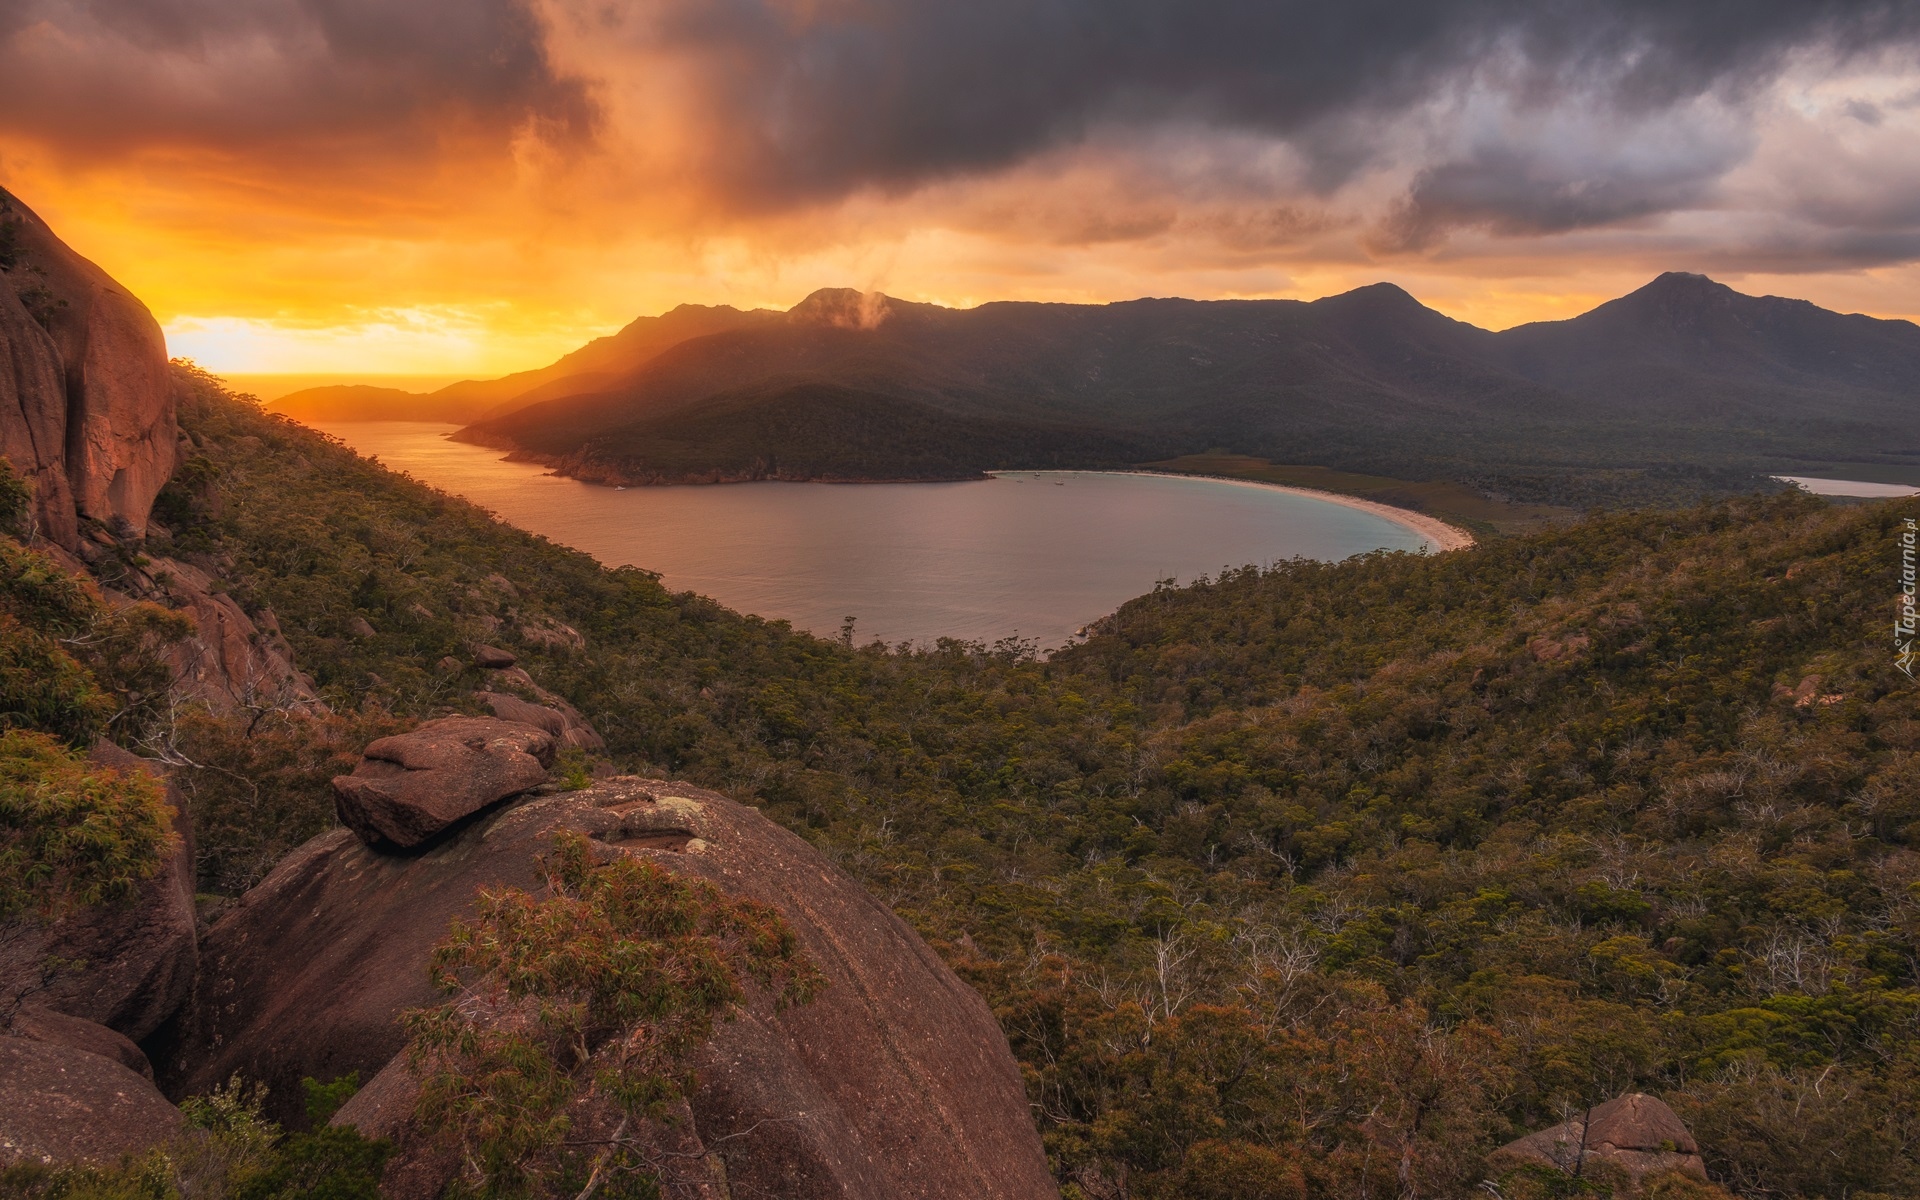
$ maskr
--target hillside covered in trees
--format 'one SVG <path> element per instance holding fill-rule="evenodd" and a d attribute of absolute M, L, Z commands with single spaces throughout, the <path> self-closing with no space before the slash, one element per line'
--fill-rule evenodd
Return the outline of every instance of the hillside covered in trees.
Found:
<path fill-rule="evenodd" d="M 611 570 L 381 468 L 190 373 L 181 418 L 194 454 L 161 500 L 149 545 L 218 574 L 249 612 L 270 610 L 332 714 L 260 710 L 227 718 L 154 710 L 125 736 L 171 749 L 193 815 L 202 890 L 234 896 L 334 817 L 327 785 L 373 733 L 468 702 L 459 650 L 484 636 L 588 714 L 621 767 L 695 781 L 741 799 L 802 834 L 912 922 L 991 1002 L 1018 1056 L 1057 1177 L 1070 1197 L 1464 1197 L 1480 1191 L 1494 1147 L 1628 1089 L 1659 1094 L 1693 1126 L 1717 1182 L 1747 1197 L 1916 1195 L 1920 1185 L 1920 698 L 1887 639 L 1910 501 L 1838 508 L 1795 494 L 1674 512 L 1624 512 L 1438 557 L 1389 555 L 1238 571 L 1129 602 L 1083 645 L 1040 662 L 1020 643 L 903 648 L 824 641 L 663 588 L 645 571 Z M 1580 1181 L 1534 1175 L 1501 1180 L 1507 1196 L 1579 1192 Z"/>
<path fill-rule="evenodd" d="M 1492 332 L 1447 317 L 1385 282 L 1314 301 L 1148 299 L 1104 305 L 994 303 L 959 310 L 840 289 L 820 290 L 786 313 L 680 308 L 578 352 L 593 362 L 548 367 L 457 435 L 584 478 L 644 482 L 768 477 L 764 446 L 733 431 L 763 429 L 799 409 L 818 409 L 821 424 L 841 424 L 847 393 L 888 405 L 892 430 L 853 461 L 825 461 L 813 477 L 915 478 L 935 463 L 962 478 L 975 466 L 1016 468 L 1039 460 L 1103 467 L 1124 447 L 1143 461 L 1216 451 L 1418 481 L 1451 481 L 1516 499 L 1556 504 L 1677 503 L 1762 489 L 1770 473 L 1909 479 L 1918 468 L 1905 424 L 1920 378 L 1920 330 L 1910 322 L 1828 312 L 1804 301 L 1744 295 L 1702 276 L 1673 272 L 1578 317 Z M 396 406 L 395 415 L 462 401 L 461 386 Z M 803 477 L 821 443 L 804 437 L 785 477 Z M 286 411 L 313 420 L 330 410 L 311 396 Z"/>

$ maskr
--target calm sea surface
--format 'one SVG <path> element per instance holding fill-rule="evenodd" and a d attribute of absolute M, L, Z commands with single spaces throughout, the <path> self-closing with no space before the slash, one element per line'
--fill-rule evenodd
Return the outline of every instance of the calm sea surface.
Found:
<path fill-rule="evenodd" d="M 941 636 L 991 641 L 1015 634 L 1057 648 L 1083 626 L 1170 577 L 1184 581 L 1228 567 L 1304 556 L 1332 561 L 1379 548 L 1422 550 L 1432 546 L 1424 536 L 1380 516 L 1305 496 L 1227 481 L 1086 472 L 1021 473 L 962 483 L 853 485 L 776 483 L 613 489 L 548 475 L 538 466 L 501 462 L 497 452 L 447 441 L 449 426 L 424 422 L 332 423 L 325 430 L 386 465 L 484 506 L 511 523 L 589 553 L 609 566 L 632 565 L 660 573 L 668 587 L 705 594 L 736 610 L 781 619 L 822 635 L 836 635 L 847 615 L 857 618 L 856 638 L 928 643 Z"/>

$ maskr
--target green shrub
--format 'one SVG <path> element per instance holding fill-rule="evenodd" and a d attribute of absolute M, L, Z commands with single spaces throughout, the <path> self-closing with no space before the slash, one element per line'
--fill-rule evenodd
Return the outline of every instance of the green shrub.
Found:
<path fill-rule="evenodd" d="M 172 1142 L 114 1165 L 23 1165 L 0 1170 L 0 1195 L 13 1200 L 379 1200 L 378 1182 L 393 1146 L 384 1140 L 367 1139 L 353 1129 L 322 1127 L 310 1133 L 287 1134 L 260 1114 L 264 1089 L 245 1085 L 237 1078 L 207 1096 L 189 1097 L 181 1105 L 187 1128 Z M 332 1094 L 338 1088 L 304 1079 L 310 1093 Z"/>
<path fill-rule="evenodd" d="M 0 918 L 29 914 L 51 918 L 76 908 L 127 899 L 143 881 L 157 873 L 176 846 L 160 785 L 146 773 L 97 769 L 47 735 L 17 730 L 0 733 Z"/>
<path fill-rule="evenodd" d="M 25 536 L 31 513 L 34 492 L 31 485 L 17 474 L 8 458 L 0 455 L 0 533 L 17 539 Z"/>
<path fill-rule="evenodd" d="M 434 955 L 434 979 L 456 999 L 405 1015 L 411 1064 L 423 1081 L 419 1110 L 423 1123 L 459 1151 L 462 1192 L 486 1198 L 522 1196 L 560 1178 L 608 1176 L 645 1186 L 653 1171 L 632 1123 L 669 1120 L 689 1090 L 687 1058 L 744 999 L 743 976 L 772 991 L 782 1005 L 810 1000 L 821 979 L 782 917 L 764 904 L 727 898 L 712 885 L 627 856 L 596 868 L 587 838 L 561 830 L 544 865 L 551 896 L 541 900 L 519 889 L 480 893 L 474 922 L 457 921 Z M 598 1150 L 564 1146 L 576 1100 L 595 1097 L 621 1116 L 606 1146 Z"/>
<path fill-rule="evenodd" d="M 74 575 L 46 555 L 28 549 L 7 538 L 0 538 L 0 725 L 48 731 L 75 745 L 86 745 L 104 733 L 129 741 L 145 731 L 162 709 L 173 674 L 165 649 L 193 631 L 189 618 L 148 602 L 110 607 L 92 581 Z"/>
<path fill-rule="evenodd" d="M 353 771 L 366 744 L 415 724 L 374 706 L 362 711 L 311 715 L 291 712 L 218 715 L 192 708 L 179 715 L 172 731 L 181 765 L 174 770 L 174 783 L 187 798 L 193 821 L 199 891 L 236 896 L 259 881 L 285 853 L 337 824 L 330 779 Z"/>

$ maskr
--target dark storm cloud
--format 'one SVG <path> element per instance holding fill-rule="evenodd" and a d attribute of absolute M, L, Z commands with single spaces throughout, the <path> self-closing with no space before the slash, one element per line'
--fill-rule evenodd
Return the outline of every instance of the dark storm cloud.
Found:
<path fill-rule="evenodd" d="M 1712 96 L 1733 109 L 1768 85 L 1798 50 L 1848 55 L 1920 40 L 1920 4 L 1912 0 L 0 0 L 0 128 L 79 153 L 151 145 L 245 149 L 271 159 L 325 162 L 369 141 L 422 149 L 453 132 L 504 141 L 533 124 L 549 143 L 585 145 L 599 99 L 658 91 L 660 107 L 694 129 L 692 161 L 671 163 L 725 210 L 766 211 L 1000 170 L 1099 132 L 1145 128 L 1243 132 L 1287 141 L 1301 160 L 1298 188 L 1325 196 L 1368 168 L 1397 162 L 1415 179 L 1378 245 L 1417 250 L 1464 226 L 1527 236 L 1647 217 L 1698 201 L 1750 147 L 1740 130 L 1663 157 L 1596 151 L 1581 161 L 1524 139 L 1411 151 L 1391 131 L 1469 85 L 1496 90 L 1514 113 L 1580 106 L 1625 129 Z M 548 23 L 566 30 L 568 76 L 549 54 Z M 603 145 L 612 158 L 646 148 Z"/>
<path fill-rule="evenodd" d="M 722 167 L 741 196 L 786 204 L 796 193 L 829 196 L 863 185 L 908 186 L 931 178 L 998 167 L 1077 136 L 1096 124 L 1181 120 L 1300 138 L 1333 183 L 1366 159 L 1367 126 L 1440 92 L 1469 73 L 1496 61 L 1522 102 L 1549 103 L 1580 91 L 1629 118 L 1717 90 L 1732 95 L 1769 79 L 1792 50 L 1819 46 L 1844 54 L 1916 39 L 1920 7 L 1909 0 L 1348 0 L 894 0 L 816 5 L 808 18 L 796 21 L 789 6 L 756 0 L 678 0 L 644 24 L 648 40 L 707 64 L 705 103 L 730 141 Z M 1515 227 L 1602 219 L 1646 209 L 1686 190 L 1661 182 L 1640 198 L 1624 192 L 1571 202 L 1516 191 Z M 1460 192 L 1469 163 L 1429 187 Z M 1315 139 L 1313 129 L 1338 117 L 1342 140 Z"/>
<path fill-rule="evenodd" d="M 1597 153 L 1584 162 L 1558 155 L 1553 160 L 1512 147 L 1494 145 L 1423 170 L 1374 240 L 1375 249 L 1390 251 L 1423 249 L 1438 243 L 1452 229 L 1475 226 L 1505 236 L 1546 235 L 1624 222 L 1690 207 L 1704 199 L 1725 172 L 1737 164 L 1751 145 L 1747 139 L 1735 136 L 1716 143 L 1686 145 L 1681 152 L 1631 158 Z"/>
<path fill-rule="evenodd" d="M 108 151 L 149 143 L 232 147 L 305 141 L 335 142 L 425 135 L 431 126 L 463 121 L 498 131 L 536 120 L 552 131 L 582 131 L 592 118 L 582 85 L 555 74 L 545 56 L 541 26 L 518 0 L 0 0 L 0 127 L 46 139 L 70 152 Z"/>

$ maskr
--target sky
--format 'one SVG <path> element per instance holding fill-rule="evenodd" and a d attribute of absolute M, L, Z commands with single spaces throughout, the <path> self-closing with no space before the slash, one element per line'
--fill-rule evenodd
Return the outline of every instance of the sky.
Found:
<path fill-rule="evenodd" d="M 1450 315 L 1492 328 L 1574 315 L 1676 268 L 1846 311 L 1920 319 L 1920 3 L 1906 0 L 380 0 L 0 0 L 0 182 L 149 303 L 177 352 L 219 372 L 490 375 L 542 364 L 592 337 L 683 302 L 785 307 L 826 285 L 953 305 L 1008 299 L 1096 302 L 1150 296 L 1312 298 L 1387 279 Z"/>

